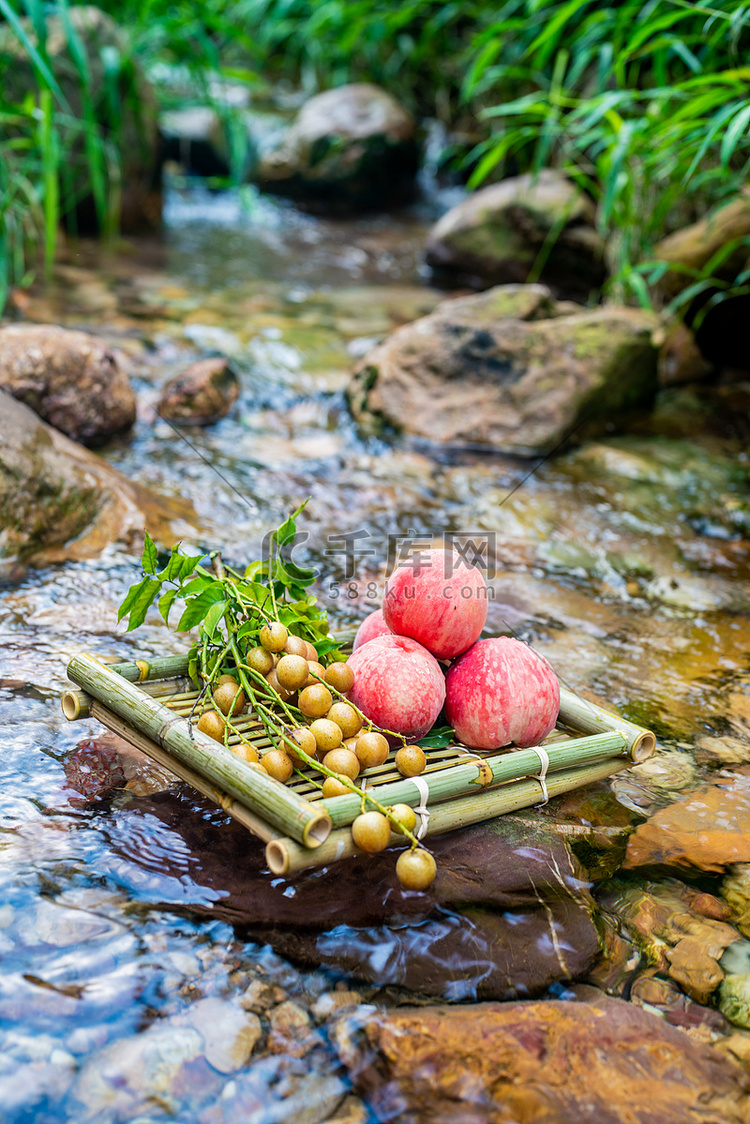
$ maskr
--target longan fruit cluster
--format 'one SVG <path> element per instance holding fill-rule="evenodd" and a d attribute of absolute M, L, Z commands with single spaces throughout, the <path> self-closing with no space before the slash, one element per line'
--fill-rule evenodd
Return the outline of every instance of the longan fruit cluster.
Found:
<path fill-rule="evenodd" d="M 287 737 L 311 758 L 319 760 L 334 776 L 326 776 L 321 790 L 324 799 L 352 792 L 345 781 L 354 782 L 362 771 L 384 765 L 390 752 L 387 738 L 375 729 L 363 729 L 363 720 L 358 710 L 343 698 L 354 684 L 354 674 L 346 662 L 333 663 L 327 668 L 320 663 L 314 645 L 292 634 L 279 622 L 269 622 L 259 631 L 260 644 L 247 653 L 246 664 L 267 681 L 270 695 L 297 707 L 310 722 L 287 731 Z M 390 844 L 392 830 L 412 832 L 417 821 L 413 808 L 404 804 L 390 809 L 398 824 L 376 810 L 364 812 L 352 822 L 352 836 L 357 849 L 375 854 Z M 205 710 L 198 722 L 198 728 L 219 742 L 224 742 L 227 722 L 242 713 L 248 703 L 244 692 L 233 675 L 221 675 L 212 696 L 216 709 Z M 282 783 L 290 781 L 295 768 L 307 763 L 287 741 L 260 756 L 253 746 L 244 742 L 230 748 L 239 756 Z M 397 876 L 404 889 L 424 890 L 432 883 L 437 869 L 433 857 L 421 847 L 402 853 L 396 865 Z M 424 751 L 417 745 L 403 745 L 394 756 L 397 769 L 405 778 L 419 775 L 427 766 Z"/>

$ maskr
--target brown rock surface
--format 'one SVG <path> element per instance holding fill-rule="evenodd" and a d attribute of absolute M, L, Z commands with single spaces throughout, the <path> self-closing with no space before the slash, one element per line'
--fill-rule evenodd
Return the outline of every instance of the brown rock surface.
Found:
<path fill-rule="evenodd" d="M 677 322 L 669 330 L 660 348 L 658 364 L 659 382 L 661 386 L 676 386 L 705 380 L 710 377 L 715 368 L 704 358 L 697 345 L 694 334 L 688 326 L 682 322 Z"/>
<path fill-rule="evenodd" d="M 18 557 L 38 565 L 71 559 L 95 557 L 109 542 L 139 543 L 145 526 L 157 541 L 174 541 L 192 530 L 187 521 L 195 517 L 192 509 L 158 497 L 131 481 L 93 453 L 83 448 L 40 420 L 31 409 L 0 390 L 0 557 Z"/>
<path fill-rule="evenodd" d="M 397 329 L 363 358 L 347 391 L 353 414 L 367 426 L 390 425 L 396 429 L 435 442 L 489 446 L 504 452 L 536 456 L 550 451 L 575 430 L 578 438 L 612 427 L 635 410 L 651 406 L 656 389 L 656 350 L 651 338 L 657 319 L 641 311 L 611 305 L 560 317 L 542 287 L 499 286 L 483 294 L 442 302 L 432 314 Z"/>
<path fill-rule="evenodd" d="M 594 206 L 590 199 L 560 172 L 545 168 L 536 176 L 529 174 L 507 179 L 474 192 L 448 211 L 430 231 L 425 252 L 427 263 L 435 269 L 446 270 L 479 287 L 489 284 L 525 282 L 543 248 L 549 252 L 542 270 L 542 280 L 569 295 L 584 296 L 604 279 L 604 250 L 602 241 L 594 228 Z"/>
<path fill-rule="evenodd" d="M 736 1124 L 747 1121 L 750 1079 L 740 1066 L 712 1047 L 696 1041 L 644 1010 L 620 1000 L 601 997 L 595 1003 L 557 1002 L 486 1004 L 470 1008 L 452 1007 L 399 1008 L 367 1020 L 362 1035 L 345 1023 L 337 1030 L 337 1046 L 358 1090 L 369 1101 L 379 1119 L 408 1124 L 631 1124 Z"/>
<path fill-rule="evenodd" d="M 720 783 L 698 789 L 689 796 L 658 811 L 645 823 L 639 826 L 629 840 L 624 869 L 666 865 L 680 868 L 719 872 L 734 863 L 750 862 L 750 778 L 733 774 Z"/>
<path fill-rule="evenodd" d="M 126 374 L 121 370 L 113 353 L 103 342 L 90 334 L 53 325 L 14 325 L 0 326 L 0 387 L 30 407 L 48 423 L 75 440 L 90 444 L 98 442 L 133 425 L 136 415 L 136 398 Z"/>
<path fill-rule="evenodd" d="M 745 240 L 750 233 L 750 190 L 746 189 L 741 194 L 696 223 L 676 231 L 659 242 L 654 248 L 654 255 L 657 259 L 685 267 L 682 271 L 669 270 L 659 282 L 659 290 L 668 298 L 675 296 L 694 282 L 696 273 L 702 270 L 719 251 L 730 243 L 737 241 L 737 245 L 722 262 L 718 270 L 719 276 L 731 279 L 747 264 L 748 248 Z"/>
<path fill-rule="evenodd" d="M 310 99 L 303 107 L 281 144 L 261 158 L 259 182 L 262 189 L 293 197 L 311 210 L 342 212 L 378 209 L 406 199 L 412 194 L 417 163 L 414 120 L 392 96 L 382 89 L 369 83 L 354 83 L 328 90 Z"/>
<path fill-rule="evenodd" d="M 167 383 L 162 391 L 158 406 L 158 412 L 162 418 L 178 423 L 203 426 L 215 423 L 227 414 L 239 397 L 239 383 L 227 359 L 218 357 L 198 361 Z"/>
<path fill-rule="evenodd" d="M 134 841 L 161 819 L 163 849 L 159 876 L 148 866 L 149 894 L 160 903 L 176 902 L 245 927 L 254 938 L 271 944 L 277 951 L 306 964 L 328 966 L 377 985 L 393 984 L 442 998 L 503 998 L 534 995 L 557 980 L 581 977 L 596 957 L 600 941 L 592 919 L 593 903 L 581 870 L 562 839 L 543 826 L 506 823 L 502 819 L 433 840 L 439 875 L 428 893 L 403 892 L 395 876 L 395 852 L 357 857 L 284 880 L 268 877 L 262 845 L 217 810 L 210 812 L 183 788 L 131 802 L 117 848 L 140 884 L 144 857 Z M 88 798 L 94 799 L 98 780 L 104 796 L 112 793 L 117 770 L 107 742 L 101 770 L 85 757 Z M 69 783 L 80 791 L 81 761 L 73 754 L 68 765 Z M 149 828 L 132 824 L 139 816 L 149 816 Z M 125 753 L 120 773 L 132 767 Z M 170 838 L 175 843 L 174 868 L 171 861 Z"/>

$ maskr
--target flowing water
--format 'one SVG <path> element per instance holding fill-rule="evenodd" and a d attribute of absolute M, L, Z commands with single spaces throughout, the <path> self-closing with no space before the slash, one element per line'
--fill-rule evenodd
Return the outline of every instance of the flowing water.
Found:
<path fill-rule="evenodd" d="M 746 391 L 665 391 L 653 416 L 626 437 L 607 437 L 545 463 L 506 501 L 530 464 L 456 449 L 447 454 L 400 439 L 361 436 L 347 412 L 344 391 L 353 362 L 392 327 L 427 312 L 440 297 L 421 273 L 420 252 L 431 209 L 350 222 L 327 222 L 258 196 L 172 187 L 163 240 L 123 245 L 117 252 L 73 249 L 50 289 L 33 294 L 26 315 L 92 329 L 119 348 L 140 398 L 135 431 L 109 444 L 101 454 L 130 477 L 185 502 L 200 543 L 239 563 L 256 558 L 264 533 L 309 494 L 304 555 L 320 569 L 320 589 L 336 622 L 350 625 L 376 604 L 386 566 L 402 544 L 460 532 L 489 544 L 496 566 L 488 629 L 531 639 L 571 687 L 590 691 L 658 731 L 661 754 L 645 777 L 628 772 L 611 782 L 624 818 L 648 814 L 706 775 L 705 739 L 746 739 L 750 734 L 750 572 L 747 425 L 725 400 Z M 326 1013 L 355 987 L 352 1003 L 388 1004 L 404 994 L 379 987 L 398 931 L 400 957 L 416 942 L 423 959 L 460 956 L 461 944 L 441 941 L 465 921 L 449 908 L 433 921 L 432 936 L 400 917 L 383 926 L 337 922 L 317 947 L 319 968 L 275 937 L 267 919 L 255 929 L 232 923 L 232 894 L 215 870 L 223 820 L 188 795 L 125 791 L 93 804 L 72 795 L 65 770 L 75 746 L 102 731 L 93 721 L 65 723 L 58 708 L 67 660 L 81 649 L 120 658 L 182 650 L 155 615 L 135 637 L 116 624 L 116 608 L 139 570 L 137 557 L 113 546 L 96 560 L 29 572 L 0 593 L 0 774 L 0 1105 L 6 1121 L 226 1121 L 327 1120 L 347 1096 L 347 1084 L 326 1033 Z M 242 397 L 230 417 L 183 439 L 154 413 L 160 387 L 191 360 L 216 352 L 230 357 L 241 377 Z M 447 995 L 470 1003 L 487 968 L 475 944 L 476 961 Z M 255 888 L 295 898 L 295 886 L 278 886 L 249 849 L 246 858 Z M 372 971 L 369 984 L 347 976 L 347 949 L 360 942 Z M 355 544 L 355 575 L 349 575 L 343 535 Z M 212 1053 L 197 1044 L 223 1025 Z"/>

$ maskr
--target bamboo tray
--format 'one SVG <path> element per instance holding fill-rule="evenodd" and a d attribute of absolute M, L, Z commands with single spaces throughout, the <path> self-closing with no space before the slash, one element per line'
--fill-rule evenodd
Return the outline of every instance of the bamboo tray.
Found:
<path fill-rule="evenodd" d="M 67 690 L 62 697 L 63 714 L 70 720 L 92 716 L 213 801 L 266 844 L 266 861 L 273 874 L 287 875 L 309 867 L 325 865 L 356 853 L 349 826 L 361 810 L 361 799 L 352 794 L 323 800 L 318 777 L 309 769 L 296 770 L 291 782 L 284 786 L 231 752 L 240 737 L 230 734 L 227 748 L 196 729 L 197 713 L 188 721 L 199 692 L 187 676 L 188 655 L 107 665 L 87 653 L 71 660 L 67 675 L 80 689 Z M 421 777 L 406 779 L 396 771 L 392 754 L 382 766 L 364 771 L 357 780 L 383 804 L 407 803 L 418 811 L 418 837 L 450 831 L 532 805 L 603 778 L 649 758 L 657 745 L 652 732 L 627 722 L 562 688 L 559 724 L 540 747 L 477 752 L 460 745 L 426 750 L 428 765 Z M 261 755 L 274 747 L 260 721 L 247 714 L 234 723 Z M 403 836 L 392 834 L 391 845 L 404 844 Z"/>

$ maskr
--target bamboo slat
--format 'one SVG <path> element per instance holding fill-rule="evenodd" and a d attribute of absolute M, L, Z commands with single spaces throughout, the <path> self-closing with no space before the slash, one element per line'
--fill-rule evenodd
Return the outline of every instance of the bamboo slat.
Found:
<path fill-rule="evenodd" d="M 448 770 L 422 773 L 420 780 L 427 786 L 430 801 L 436 803 L 472 793 L 481 792 L 482 788 L 536 775 L 541 771 L 541 760 L 535 749 L 529 748 L 452 765 Z M 562 741 L 544 746 L 549 761 L 548 775 L 561 770 L 595 763 L 621 754 L 620 769 L 625 766 L 626 741 L 623 734 L 614 731 L 585 738 Z M 422 800 L 420 789 L 411 778 L 379 785 L 372 790 L 378 801 L 385 806 L 401 803 L 417 806 Z M 351 794 L 325 800 L 334 828 L 351 823 L 361 811 L 361 798 Z"/>
<path fill-rule="evenodd" d="M 652 756 L 656 748 L 656 739 L 654 734 L 650 731 L 627 721 L 612 713 L 580 697 L 565 687 L 561 687 L 561 698 L 559 722 L 576 732 L 592 735 L 608 731 L 619 731 L 625 738 L 629 754 L 634 763 L 641 763 Z"/>
<path fill-rule="evenodd" d="M 176 715 L 161 703 L 89 655 L 83 654 L 72 659 L 67 669 L 70 679 L 96 697 L 118 716 L 130 722 L 178 760 L 266 820 L 273 828 L 290 836 L 307 847 L 317 847 L 326 839 L 331 829 L 331 821 L 321 804 L 315 807 L 260 770 L 245 763 L 229 750 L 197 729 L 191 730 L 186 721 Z"/>
<path fill-rule="evenodd" d="M 436 805 L 431 809 L 425 835 L 430 836 L 454 830 L 538 804 L 541 798 L 540 781 L 527 778 L 485 792 L 459 798 Z M 268 843 L 266 850 L 266 860 L 271 871 L 277 875 L 290 875 L 311 867 L 325 865 L 359 853 L 354 844 L 349 828 L 341 828 L 331 832 L 326 842 L 312 855 L 290 838 L 277 838 Z M 619 756 L 578 768 L 566 769 L 546 776 L 547 791 L 550 798 L 609 776 L 623 768 L 623 757 Z M 392 833 L 390 846 L 405 844 L 402 836 Z"/>

